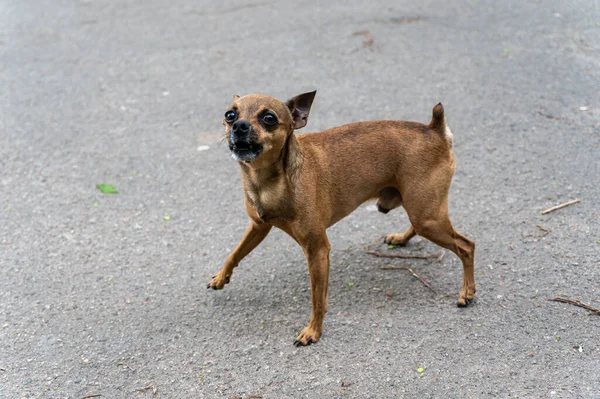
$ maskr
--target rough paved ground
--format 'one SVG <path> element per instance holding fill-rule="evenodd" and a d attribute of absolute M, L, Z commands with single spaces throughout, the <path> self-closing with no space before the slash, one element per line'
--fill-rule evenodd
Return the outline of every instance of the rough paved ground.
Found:
<path fill-rule="evenodd" d="M 489 397 L 600 398 L 600 318 L 576 306 L 546 301 L 560 294 L 600 308 L 600 2 L 596 0 L 566 1 L 359 1 L 333 2 L 133 0 L 2 0 L 0 12 L 0 398 L 78 398 L 95 393 L 107 398 L 485 398 Z M 308 273 L 300 248 L 278 230 L 243 262 L 224 291 L 207 291 L 204 287 L 242 235 L 246 224 L 238 168 L 220 139 L 222 115 L 233 94 L 263 92 L 283 99 L 314 88 L 318 89 L 307 132 L 352 121 L 390 118 L 429 121 L 432 105 L 442 100 L 455 137 L 458 168 L 451 191 L 450 212 L 457 230 L 476 240 L 477 304 L 464 310 L 454 307 L 463 274 L 458 259 L 449 252 L 441 262 L 388 260 L 364 254 L 363 246 L 382 234 L 402 231 L 409 223 L 402 209 L 383 216 L 367 204 L 329 230 L 332 246 L 329 309 L 321 342 L 306 348 L 292 347 L 294 335 L 306 325 L 310 312 Z M 444 294 L 437 296 L 405 271 L 378 269 L 388 264 L 407 264 Z M 438 252 L 438 247 L 418 239 L 401 252 Z M 539 211 L 577 197 L 582 203 L 542 216 Z M 115 184 L 119 195 L 103 195 L 94 187 L 98 183 Z"/>

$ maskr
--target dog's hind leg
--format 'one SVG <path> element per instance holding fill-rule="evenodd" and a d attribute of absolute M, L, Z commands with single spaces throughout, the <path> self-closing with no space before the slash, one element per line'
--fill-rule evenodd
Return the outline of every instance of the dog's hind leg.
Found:
<path fill-rule="evenodd" d="M 446 178 L 447 184 L 442 184 L 443 179 L 439 179 L 437 186 L 433 181 L 421 186 L 412 188 L 410 196 L 405 196 L 404 206 L 414 228 L 414 232 L 438 245 L 455 253 L 461 260 L 463 267 L 463 282 L 457 303 L 459 307 L 467 306 L 474 297 L 476 290 L 474 271 L 474 264 L 475 242 L 455 231 L 448 216 L 448 197 L 449 179 Z"/>
<path fill-rule="evenodd" d="M 396 208 L 402 206 L 402 197 L 400 191 L 393 187 L 386 187 L 378 191 L 377 198 L 378 196 L 377 205 L 379 211 L 386 214 L 391 210 Z M 407 244 L 409 240 L 415 236 L 414 228 L 410 225 L 409 229 L 402 234 L 390 234 L 385 237 L 385 243 L 395 245 L 403 246 Z"/>
<path fill-rule="evenodd" d="M 474 275 L 474 257 L 475 245 L 473 241 L 460 234 L 454 230 L 447 215 L 441 215 L 436 219 L 427 219 L 416 222 L 416 229 L 417 233 L 440 246 L 450 250 L 456 254 L 460 259 L 463 265 L 463 282 L 460 294 L 457 303 L 459 307 L 467 306 L 474 297 L 476 291 L 476 287 Z"/>
<path fill-rule="evenodd" d="M 413 238 L 416 234 L 414 227 L 411 225 L 404 233 L 400 234 L 392 234 L 386 235 L 385 239 L 385 243 L 393 245 L 401 246 L 405 246 L 409 240 Z"/>

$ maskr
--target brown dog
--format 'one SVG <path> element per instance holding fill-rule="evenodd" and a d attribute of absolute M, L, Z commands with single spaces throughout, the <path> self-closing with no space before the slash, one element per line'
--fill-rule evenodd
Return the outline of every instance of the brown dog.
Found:
<path fill-rule="evenodd" d="M 265 95 L 236 96 L 225 114 L 224 123 L 232 157 L 240 163 L 246 211 L 250 218 L 250 223 L 240 243 L 228 257 L 223 267 L 208 284 L 208 288 L 221 289 L 228 283 L 234 269 L 267 235 L 273 226 L 280 228 L 300 244 L 307 258 L 311 284 L 312 312 L 310 322 L 296 338 L 296 345 L 307 345 L 320 339 L 327 302 L 330 244 L 325 230 L 342 219 L 367 200 L 376 198 L 379 211 L 384 213 L 403 205 L 412 225 L 405 233 L 386 235 L 385 243 L 404 246 L 416 233 L 455 253 L 463 263 L 463 283 L 457 306 L 467 306 L 474 296 L 476 289 L 474 275 L 474 242 L 454 231 L 448 216 L 448 193 L 455 167 L 452 133 L 446 124 L 442 104 L 435 105 L 430 125 L 404 121 L 377 121 L 354 123 L 316 133 L 296 136 L 293 131 L 305 126 L 316 91 L 299 95 L 284 103 Z"/>

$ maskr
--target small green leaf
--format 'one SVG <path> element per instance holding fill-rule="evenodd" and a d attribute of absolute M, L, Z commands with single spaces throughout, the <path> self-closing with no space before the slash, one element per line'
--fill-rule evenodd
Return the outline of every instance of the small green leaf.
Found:
<path fill-rule="evenodd" d="M 560 335 L 559 337 L 556 337 L 557 342 L 558 341 L 562 340 L 561 339 Z"/>
<path fill-rule="evenodd" d="M 167 221 L 171 220 L 170 219 L 170 216 L 166 215 L 165 217 L 164 215 L 164 220 Z"/>
<path fill-rule="evenodd" d="M 356 284 L 353 282 L 348 282 L 348 286 L 351 287 L 352 287 Z"/>
<path fill-rule="evenodd" d="M 203 380 L 204 376 L 205 375 L 199 375 L 198 378 L 199 380 Z"/>
<path fill-rule="evenodd" d="M 600 240 L 599 241 L 598 239 L 597 244 L 600 244 Z M 9 206 L 8 208 L 10 208 Z"/>
<path fill-rule="evenodd" d="M 96 187 L 104 194 L 116 194 L 118 193 L 113 185 L 101 184 L 97 184 Z"/>
<path fill-rule="evenodd" d="M 391 244 L 389 246 L 388 244 L 388 249 L 392 249 L 396 248 L 396 246 Z"/>
<path fill-rule="evenodd" d="M 94 207 L 98 207 L 99 203 L 97 202 L 96 201 L 93 205 Z"/>
<path fill-rule="evenodd" d="M 482 327 L 482 324 L 480 323 L 479 322 L 476 326 L 477 328 Z"/>
<path fill-rule="evenodd" d="M 423 373 L 424 372 L 424 368 L 422 367 L 420 367 L 417 369 L 418 373 Z"/>
<path fill-rule="evenodd" d="M 12 209 L 11 206 L 7 206 L 6 208 L 5 206 L 5 211 L 10 211 Z M 599 242 L 600 244 L 600 239 Z"/>

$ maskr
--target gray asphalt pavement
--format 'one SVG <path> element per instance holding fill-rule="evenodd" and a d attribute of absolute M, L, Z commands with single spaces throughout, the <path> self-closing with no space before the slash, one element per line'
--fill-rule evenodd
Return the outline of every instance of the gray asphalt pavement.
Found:
<path fill-rule="evenodd" d="M 600 398 L 600 317 L 573 305 L 547 301 L 559 295 L 600 308 L 600 4 L 599 0 L 455 1 L 358 1 L 334 2 L 134 0 L 0 0 L 0 398 L 81 398 L 92 394 L 108 398 Z M 450 196 L 450 214 L 456 229 L 476 241 L 477 303 L 463 310 L 454 306 L 463 279 L 460 261 L 450 252 L 441 261 L 376 258 L 362 249 L 380 235 L 404 231 L 409 222 L 401 208 L 383 216 L 367 203 L 328 231 L 332 243 L 329 306 L 320 343 L 296 349 L 292 341 L 311 316 L 308 272 L 301 249 L 281 231 L 275 231 L 241 264 L 224 290 L 217 292 L 204 288 L 241 237 L 247 223 L 242 201 L 239 169 L 222 140 L 221 117 L 233 95 L 260 92 L 284 99 L 313 88 L 318 90 L 306 133 L 358 120 L 393 119 L 429 121 L 432 107 L 441 100 L 454 135 L 458 165 Z M 380 251 L 420 254 L 440 252 L 437 246 L 417 237 L 407 248 Z M 404 270 L 381 270 L 386 265 L 408 265 L 440 293 L 434 293 Z M 545 215 L 540 211 L 575 198 L 582 202 Z M 95 186 L 112 183 L 119 194 L 103 195 Z"/>

